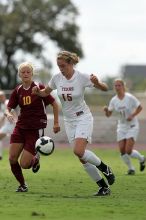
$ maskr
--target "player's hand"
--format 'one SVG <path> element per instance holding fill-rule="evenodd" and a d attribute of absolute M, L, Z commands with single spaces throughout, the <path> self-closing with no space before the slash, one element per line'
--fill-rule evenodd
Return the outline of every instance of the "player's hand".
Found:
<path fill-rule="evenodd" d="M 104 106 L 103 109 L 105 113 L 106 116 L 109 117 L 112 115 L 112 111 L 109 111 L 108 107 L 106 106 Z"/>
<path fill-rule="evenodd" d="M 39 95 L 40 91 L 40 88 L 38 86 L 34 86 L 32 89 L 32 94 L 37 95 Z"/>
<path fill-rule="evenodd" d="M 91 82 L 96 85 L 100 82 L 99 81 L 97 77 L 93 74 L 91 74 L 90 77 Z"/>
<path fill-rule="evenodd" d="M 127 121 L 131 121 L 133 119 L 133 115 L 129 115 L 127 119 Z"/>
<path fill-rule="evenodd" d="M 91 82 L 93 83 L 95 88 L 100 89 L 102 91 L 107 91 L 108 89 L 108 88 L 107 84 L 104 83 L 97 78 L 96 75 L 92 74 L 91 73 L 90 78 Z"/>
<path fill-rule="evenodd" d="M 60 127 L 58 123 L 55 123 L 53 127 L 53 129 L 54 133 L 58 133 L 60 131 Z"/>
<path fill-rule="evenodd" d="M 12 114 L 8 113 L 6 114 L 5 115 L 10 123 L 15 123 L 16 122 L 15 118 Z"/>
<path fill-rule="evenodd" d="M 106 106 L 104 106 L 103 109 L 104 112 L 107 112 L 108 111 L 108 107 Z"/>

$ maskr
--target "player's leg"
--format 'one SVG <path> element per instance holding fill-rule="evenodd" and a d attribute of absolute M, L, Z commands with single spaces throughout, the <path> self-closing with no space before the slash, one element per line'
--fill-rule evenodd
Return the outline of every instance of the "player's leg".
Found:
<path fill-rule="evenodd" d="M 92 180 L 96 182 L 96 183 L 99 187 L 98 193 L 97 191 L 94 195 L 95 196 L 103 196 L 110 195 L 110 190 L 107 183 L 105 181 L 101 175 L 96 167 L 97 166 L 95 166 L 90 163 L 84 163 L 81 161 L 83 164 L 83 166 L 88 175 L 90 176 Z"/>
<path fill-rule="evenodd" d="M 126 166 L 127 164 L 128 169 L 127 174 L 130 175 L 134 175 L 135 174 L 135 170 L 134 166 L 133 166 L 130 158 L 126 151 L 126 140 L 124 139 L 125 140 L 120 140 L 118 143 L 120 152 L 121 154 L 121 158 L 123 161 Z"/>
<path fill-rule="evenodd" d="M 82 140 L 77 140 L 76 143 L 78 147 L 75 146 L 74 151 L 75 155 L 76 155 L 82 160 L 85 162 L 87 162 L 95 166 L 102 172 L 108 181 L 109 185 L 112 185 L 115 181 L 115 177 L 110 167 L 106 164 L 98 157 L 97 158 L 96 154 L 89 150 L 85 150 L 83 146 L 84 145 L 80 146 L 81 142 L 80 141 Z M 77 150 L 75 149 L 78 148 Z"/>
<path fill-rule="evenodd" d="M 12 134 L 13 133 L 14 125 L 15 124 L 10 124 L 7 120 L 1 128 L 0 131 L 0 159 L 2 159 L 3 151 L 3 146 L 2 143 L 3 145 L 2 141 L 8 134 Z"/>
<path fill-rule="evenodd" d="M 100 158 L 97 157 L 93 152 L 89 151 L 89 153 L 85 153 L 87 144 L 89 142 L 91 142 L 91 138 L 93 125 L 93 121 L 92 117 L 88 116 L 86 117 L 81 119 L 77 121 L 71 123 L 69 122 L 65 122 L 66 134 L 67 132 L 68 139 L 70 143 L 74 143 L 74 154 L 79 158 L 81 162 L 88 165 L 86 166 L 85 164 L 84 167 L 89 176 L 93 179 L 98 179 L 100 185 L 101 181 L 103 186 L 105 184 L 107 183 L 103 183 L 104 179 L 103 182 L 99 177 L 99 173 L 97 167 L 96 169 L 96 165 L 98 166 L 102 164 Z M 87 160 L 84 158 L 84 154 L 88 154 L 89 156 Z M 91 160 L 88 161 L 89 157 Z"/>
<path fill-rule="evenodd" d="M 117 132 L 117 140 L 119 147 L 120 152 L 121 154 L 121 158 L 123 161 L 126 166 L 127 164 L 128 169 L 127 174 L 129 175 L 133 175 L 135 174 L 135 170 L 134 166 L 133 166 L 130 158 L 128 154 L 127 155 L 126 146 L 127 136 L 126 136 L 128 132 L 128 129 L 122 127 L 118 127 Z"/>
<path fill-rule="evenodd" d="M 24 131 L 25 140 L 24 151 L 21 158 L 21 163 L 24 169 L 27 169 L 32 168 L 32 170 L 34 173 L 38 172 L 38 171 L 40 168 L 40 155 L 37 151 L 36 153 L 35 146 L 35 144 L 40 135 L 39 133 L 40 131 L 36 129 L 30 129 L 32 130 L 28 130 Z"/>
<path fill-rule="evenodd" d="M 143 171 L 145 168 L 146 159 L 144 155 L 143 155 L 138 151 L 134 149 L 133 149 L 130 155 L 132 158 L 135 158 L 139 160 L 140 167 L 140 171 Z"/>
<path fill-rule="evenodd" d="M 83 161 L 87 163 L 87 162 L 97 167 L 104 175 L 107 179 L 110 186 L 111 185 L 114 183 L 115 179 L 115 177 L 110 167 L 103 162 L 99 157 L 97 157 L 95 153 L 94 153 L 90 150 L 86 150 L 87 144 L 87 143 L 91 143 L 92 130 L 93 126 L 93 122 L 92 118 L 88 117 L 90 118 L 85 118 L 82 120 L 80 120 L 76 126 L 75 133 L 74 150 L 74 154 L 77 156 Z"/>
<path fill-rule="evenodd" d="M 16 179 L 19 183 L 20 185 L 16 191 L 17 192 L 26 192 L 28 190 L 26 185 L 25 182 L 21 167 L 18 161 L 18 159 L 21 153 L 23 148 L 23 144 L 21 143 L 11 143 L 9 153 L 9 160 L 11 168 L 11 170 Z"/>
<path fill-rule="evenodd" d="M 33 173 L 37 173 L 39 171 L 40 167 L 40 156 L 39 152 L 35 152 L 37 153 L 33 156 L 32 163 L 32 169 Z"/>
<path fill-rule="evenodd" d="M 6 135 L 7 134 L 3 132 L 1 128 L 0 133 L 0 160 L 2 160 L 3 156 L 3 145 L 2 140 Z"/>
<path fill-rule="evenodd" d="M 139 160 L 140 167 L 140 171 L 143 171 L 145 168 L 145 159 L 144 155 L 143 155 L 138 151 L 134 149 L 133 149 L 135 142 L 134 138 L 129 138 L 128 140 L 127 138 L 126 146 L 126 150 L 127 154 L 131 157 Z"/>
<path fill-rule="evenodd" d="M 11 165 L 11 170 L 16 179 L 19 183 L 21 185 L 17 188 L 16 192 L 27 192 L 28 190 L 22 171 L 21 167 L 18 161 L 19 158 L 23 150 L 24 137 L 23 133 L 21 129 L 17 127 L 16 126 L 11 136 L 10 141 L 9 157 L 10 167 Z"/>
<path fill-rule="evenodd" d="M 110 194 L 110 190 L 107 184 L 100 174 L 98 170 L 95 165 L 93 165 L 90 163 L 82 161 L 79 157 L 80 162 L 82 163 L 84 168 L 87 173 L 91 178 L 92 180 L 96 182 L 96 184 L 100 187 L 98 192 L 94 195 L 98 196 Z M 66 122 L 65 125 L 66 131 L 68 138 L 69 142 L 73 148 L 74 144 L 75 141 L 74 140 L 75 134 L 77 134 L 76 130 L 77 124 L 74 122 L 70 123 Z M 87 144 L 87 141 L 85 138 L 85 148 Z M 79 135 L 80 137 L 80 134 Z M 99 162 L 100 164 L 100 161 Z"/>
<path fill-rule="evenodd" d="M 33 152 L 33 154 L 27 150 L 24 149 L 21 155 L 20 164 L 23 169 L 28 169 L 32 168 L 33 169 L 34 167 L 35 171 L 37 166 L 37 170 L 36 173 L 39 169 L 40 168 L 39 159 L 40 159 L 38 155 L 40 154 L 35 154 L 35 156 Z M 39 168 L 38 167 L 39 165 Z"/>

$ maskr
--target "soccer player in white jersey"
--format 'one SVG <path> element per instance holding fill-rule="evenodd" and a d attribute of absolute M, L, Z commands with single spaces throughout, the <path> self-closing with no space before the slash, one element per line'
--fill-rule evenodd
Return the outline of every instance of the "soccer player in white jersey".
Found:
<path fill-rule="evenodd" d="M 5 95 L 4 91 L 0 91 L 0 121 L 1 125 L 0 130 L 0 160 L 2 160 L 3 156 L 3 145 L 2 147 L 3 143 L 2 142 L 3 138 L 7 137 L 6 136 L 11 134 L 14 128 L 14 122 L 13 124 L 9 122 L 6 118 L 4 114 L 7 108 L 8 99 L 6 99 L 6 95 Z"/>
<path fill-rule="evenodd" d="M 105 91 L 108 89 L 106 84 L 98 80 L 96 76 L 92 74 L 90 75 L 81 73 L 74 69 L 74 65 L 78 63 L 79 59 L 77 55 L 73 53 L 66 51 L 61 51 L 57 57 L 57 64 L 61 72 L 53 76 L 48 85 L 45 89 L 41 90 L 37 87 L 33 87 L 33 93 L 40 96 L 44 96 L 48 95 L 51 91 L 56 89 L 62 105 L 62 109 L 64 118 L 65 127 L 69 142 L 74 144 L 74 154 L 78 157 L 84 168 L 90 177 L 98 184 L 99 188 L 98 192 L 94 195 L 99 196 L 105 196 L 110 194 L 110 190 L 109 185 L 113 184 L 115 180 L 115 177 L 110 167 L 108 166 L 98 157 L 90 150 L 86 149 L 88 141 L 91 144 L 91 139 L 93 127 L 93 118 L 89 108 L 86 104 L 84 98 L 84 92 L 86 87 L 96 88 Z M 101 171 L 107 179 L 108 183 L 104 179 L 99 171 Z"/>
<path fill-rule="evenodd" d="M 117 139 L 121 156 L 124 162 L 128 167 L 128 171 L 127 174 L 130 175 L 134 175 L 135 173 L 135 169 L 131 162 L 130 157 L 138 159 L 140 164 L 140 171 L 143 171 L 145 168 L 145 159 L 144 155 L 141 155 L 137 150 L 133 149 L 136 140 L 139 132 L 139 123 L 137 117 L 137 115 L 141 112 L 142 108 L 142 107 L 139 101 L 136 97 L 131 94 L 126 92 L 125 85 L 124 81 L 120 79 L 116 79 L 114 82 L 114 87 L 116 94 L 111 100 L 110 100 L 108 108 L 106 105 L 104 108 L 105 114 L 107 117 L 111 116 L 112 112 L 115 111 L 119 113 L 119 118 L 117 128 Z"/>

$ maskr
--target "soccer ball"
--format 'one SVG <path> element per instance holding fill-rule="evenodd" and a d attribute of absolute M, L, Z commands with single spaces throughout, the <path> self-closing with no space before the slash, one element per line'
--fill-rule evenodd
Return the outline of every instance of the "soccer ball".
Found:
<path fill-rule="evenodd" d="M 44 137 L 40 137 L 36 142 L 35 147 L 36 151 L 42 154 L 43 155 L 49 155 L 53 153 L 55 147 L 54 142 L 51 138 L 47 136 L 42 136 Z"/>

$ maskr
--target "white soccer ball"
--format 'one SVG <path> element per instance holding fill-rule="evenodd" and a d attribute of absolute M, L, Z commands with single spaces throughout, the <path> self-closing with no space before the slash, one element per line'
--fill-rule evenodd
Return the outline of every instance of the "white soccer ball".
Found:
<path fill-rule="evenodd" d="M 54 142 L 51 138 L 47 136 L 42 136 L 44 137 L 40 137 L 36 142 L 35 147 L 36 151 L 42 154 L 43 155 L 49 155 L 53 153 L 55 147 Z"/>

